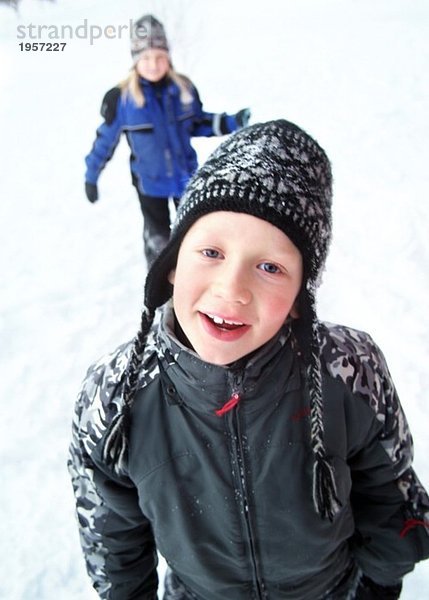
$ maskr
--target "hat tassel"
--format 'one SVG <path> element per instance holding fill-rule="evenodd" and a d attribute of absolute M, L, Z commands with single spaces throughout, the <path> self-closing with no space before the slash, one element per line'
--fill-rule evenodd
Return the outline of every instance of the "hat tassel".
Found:
<path fill-rule="evenodd" d="M 338 497 L 337 492 L 333 467 L 327 457 L 318 455 L 315 459 L 313 470 L 313 498 L 316 509 L 322 518 L 327 518 L 332 522 L 334 517 L 340 510 L 342 504 Z"/>

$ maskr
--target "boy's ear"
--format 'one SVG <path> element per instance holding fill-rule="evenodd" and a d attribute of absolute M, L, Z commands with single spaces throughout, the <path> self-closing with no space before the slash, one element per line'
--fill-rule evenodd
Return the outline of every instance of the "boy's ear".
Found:
<path fill-rule="evenodd" d="M 170 284 L 174 285 L 175 275 L 175 269 L 173 269 L 169 272 L 168 276 L 168 280 Z"/>

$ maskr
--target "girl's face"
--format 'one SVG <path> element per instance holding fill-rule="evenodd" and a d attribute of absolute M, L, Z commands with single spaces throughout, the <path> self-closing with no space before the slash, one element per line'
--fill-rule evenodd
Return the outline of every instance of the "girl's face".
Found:
<path fill-rule="evenodd" d="M 161 80 L 168 72 L 170 68 L 170 60 L 168 52 L 160 49 L 148 48 L 142 52 L 136 64 L 136 69 L 138 74 L 145 79 L 153 83 Z"/>
<path fill-rule="evenodd" d="M 194 223 L 185 236 L 180 247 L 176 268 L 168 277 L 174 287 L 173 296 L 174 310 L 179 323 L 193 348 L 204 361 L 220 365 L 227 365 L 262 346 L 278 332 L 293 309 L 303 278 L 302 258 L 300 252 L 285 234 L 273 225 L 256 217 L 241 213 L 217 211 L 204 216 Z"/>

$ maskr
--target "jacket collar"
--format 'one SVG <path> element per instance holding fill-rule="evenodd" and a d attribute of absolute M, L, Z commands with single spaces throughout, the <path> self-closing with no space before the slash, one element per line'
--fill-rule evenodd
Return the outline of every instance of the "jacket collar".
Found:
<path fill-rule="evenodd" d="M 164 371 L 176 390 L 178 401 L 198 411 L 213 413 L 227 402 L 233 393 L 239 393 L 241 404 L 248 410 L 262 410 L 267 402 L 278 402 L 284 393 L 300 387 L 300 377 L 298 361 L 292 348 L 290 327 L 287 323 L 273 339 L 248 357 L 228 366 L 221 366 L 205 362 L 192 350 L 183 345 L 177 338 L 174 332 L 174 313 L 170 302 L 163 306 L 157 334 L 157 352 Z"/>
<path fill-rule="evenodd" d="M 150 93 L 156 93 L 157 90 L 161 92 L 168 89 L 169 93 L 174 93 L 177 91 L 173 80 L 167 74 L 163 79 L 157 82 L 151 82 L 139 76 L 139 83 L 143 88 L 145 94 Z"/>

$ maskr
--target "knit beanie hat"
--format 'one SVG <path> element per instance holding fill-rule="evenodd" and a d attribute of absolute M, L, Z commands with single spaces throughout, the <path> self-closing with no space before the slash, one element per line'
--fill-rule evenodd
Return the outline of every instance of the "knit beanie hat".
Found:
<path fill-rule="evenodd" d="M 245 213 L 266 220 L 284 232 L 302 253 L 307 281 L 307 291 L 311 293 L 320 281 L 331 237 L 331 212 L 332 178 L 329 160 L 321 147 L 307 134 L 295 125 L 283 119 L 249 126 L 232 135 L 215 150 L 190 181 L 181 200 L 168 244 L 154 263 L 147 276 L 145 290 L 145 303 L 148 308 L 156 308 L 168 300 L 173 292 L 166 275 L 175 267 L 177 255 L 182 239 L 193 223 L 203 215 L 216 211 L 229 211 Z"/>
<path fill-rule="evenodd" d="M 142 52 L 149 48 L 161 49 L 162 50 L 169 51 L 169 46 L 163 25 L 156 18 L 151 15 L 144 15 L 133 24 L 131 35 L 131 53 L 134 62 L 137 62 Z"/>
<path fill-rule="evenodd" d="M 313 497 L 316 509 L 322 517 L 332 519 L 339 508 L 333 469 L 324 446 L 323 406 L 320 359 L 319 326 L 316 314 L 315 294 L 328 252 L 332 226 L 331 216 L 332 182 L 330 163 L 324 151 L 314 139 L 296 125 L 285 120 L 277 120 L 249 126 L 229 136 L 211 155 L 190 181 L 180 203 L 169 243 L 150 267 L 145 286 L 145 307 L 141 330 L 137 336 L 130 362 L 124 400 L 127 410 L 131 404 L 146 336 L 153 318 L 155 309 L 165 303 L 172 295 L 172 288 L 167 276 L 175 266 L 181 241 L 193 223 L 202 216 L 215 211 L 229 211 L 251 215 L 267 221 L 284 232 L 301 252 L 304 266 L 304 279 L 298 299 L 299 316 L 292 329 L 305 365 L 307 387 L 310 400 L 311 444 L 314 456 Z"/>

